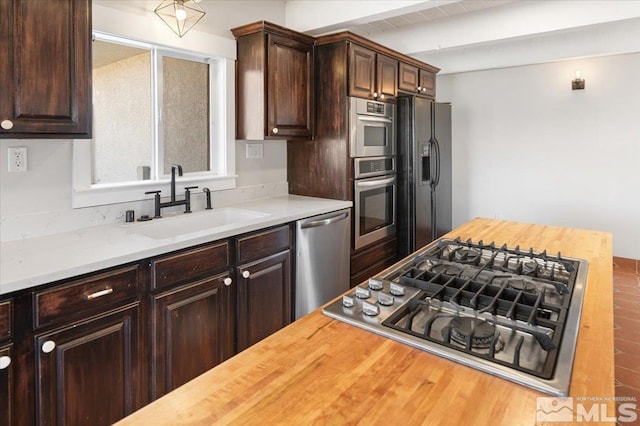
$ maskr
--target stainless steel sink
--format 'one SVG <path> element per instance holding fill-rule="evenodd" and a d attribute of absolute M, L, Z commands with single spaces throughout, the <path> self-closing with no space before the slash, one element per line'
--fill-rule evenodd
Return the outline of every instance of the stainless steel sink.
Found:
<path fill-rule="evenodd" d="M 260 212 L 234 208 L 220 208 L 212 210 L 198 212 L 190 214 L 179 214 L 174 216 L 157 219 L 147 222 L 140 222 L 124 225 L 128 233 L 143 235 L 150 238 L 157 239 L 167 239 L 182 236 L 191 236 L 191 234 L 201 234 L 213 232 L 227 228 L 227 229 L 243 225 L 251 221 L 269 216 L 269 214 Z"/>

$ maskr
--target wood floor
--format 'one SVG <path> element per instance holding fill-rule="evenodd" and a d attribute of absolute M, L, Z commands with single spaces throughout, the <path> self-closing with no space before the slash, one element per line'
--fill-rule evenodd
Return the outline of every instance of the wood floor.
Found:
<path fill-rule="evenodd" d="M 624 259 L 614 258 L 614 348 L 616 391 L 616 397 L 635 397 L 640 408 L 640 266 L 637 261 L 629 261 Z"/>

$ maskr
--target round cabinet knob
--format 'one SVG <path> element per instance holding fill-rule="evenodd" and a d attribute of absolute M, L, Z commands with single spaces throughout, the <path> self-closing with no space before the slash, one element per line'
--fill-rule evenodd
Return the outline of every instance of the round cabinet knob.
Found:
<path fill-rule="evenodd" d="M 5 130 L 9 130 L 13 128 L 13 122 L 10 120 L 4 120 L 0 123 L 0 127 Z"/>
<path fill-rule="evenodd" d="M 376 92 L 374 92 L 373 95 L 374 98 L 377 98 L 378 97 L 378 93 Z"/>
<path fill-rule="evenodd" d="M 243 271 L 242 274 L 243 278 L 249 278 L 250 276 L 250 272 L 247 270 Z"/>
<path fill-rule="evenodd" d="M 232 279 L 229 277 L 225 277 L 227 278 L 224 278 L 223 282 L 225 286 L 230 286 L 232 283 Z"/>
<path fill-rule="evenodd" d="M 425 92 L 427 91 L 427 88 L 422 88 L 422 91 Z"/>
<path fill-rule="evenodd" d="M 420 86 L 418 86 L 417 89 L 418 92 L 422 91 L 422 87 Z"/>
<path fill-rule="evenodd" d="M 11 358 L 8 356 L 3 356 L 1 357 L 0 358 L 0 370 L 6 369 L 11 363 Z"/>
<path fill-rule="evenodd" d="M 54 341 L 49 340 L 49 341 L 44 342 L 42 346 L 42 351 L 45 353 L 49 353 L 53 351 L 55 349 L 56 345 Z"/>
<path fill-rule="evenodd" d="M 274 127 L 272 131 L 273 134 L 278 134 L 279 130 L 277 127 Z"/>
<path fill-rule="evenodd" d="M 380 97 L 380 99 L 385 99 L 385 95 L 383 94 L 381 94 Z"/>

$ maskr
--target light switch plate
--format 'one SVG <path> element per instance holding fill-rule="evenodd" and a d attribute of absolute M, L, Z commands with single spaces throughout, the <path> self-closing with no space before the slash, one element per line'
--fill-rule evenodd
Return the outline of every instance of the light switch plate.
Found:
<path fill-rule="evenodd" d="M 246 158 L 249 159 L 254 159 L 263 158 L 263 144 L 261 143 L 248 143 L 246 146 Z"/>

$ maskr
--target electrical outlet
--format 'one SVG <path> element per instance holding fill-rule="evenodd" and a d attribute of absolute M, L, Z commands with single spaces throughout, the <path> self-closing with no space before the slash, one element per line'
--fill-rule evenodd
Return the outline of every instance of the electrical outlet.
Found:
<path fill-rule="evenodd" d="M 263 158 L 263 144 L 259 143 L 248 143 L 246 146 L 246 158 L 249 159 L 254 159 Z"/>
<path fill-rule="evenodd" d="M 8 172 L 27 172 L 27 147 L 10 147 L 8 150 Z"/>

